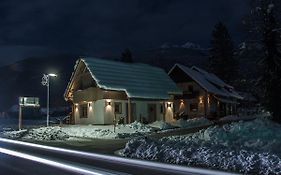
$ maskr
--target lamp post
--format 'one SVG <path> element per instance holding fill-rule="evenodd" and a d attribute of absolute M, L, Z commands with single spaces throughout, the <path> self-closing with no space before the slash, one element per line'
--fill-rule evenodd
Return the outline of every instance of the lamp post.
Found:
<path fill-rule="evenodd" d="M 49 126 L 49 109 L 50 103 L 49 105 L 50 101 L 50 77 L 57 77 L 57 75 L 52 73 L 48 74 L 44 74 L 42 78 L 42 82 L 41 82 L 43 86 L 47 86 L 47 126 Z"/>

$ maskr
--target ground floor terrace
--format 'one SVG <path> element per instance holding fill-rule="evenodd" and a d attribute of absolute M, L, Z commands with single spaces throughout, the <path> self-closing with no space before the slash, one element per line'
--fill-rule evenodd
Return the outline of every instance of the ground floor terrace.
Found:
<path fill-rule="evenodd" d="M 175 118 L 178 118 L 177 119 L 182 117 L 189 118 L 204 117 L 216 119 L 214 118 L 220 118 L 229 115 L 236 115 L 237 113 L 237 104 L 238 104 L 234 99 L 230 99 L 222 97 L 220 97 L 210 94 L 206 93 L 206 95 L 199 95 L 195 97 L 189 98 L 184 97 L 186 96 L 177 96 L 174 101 L 174 108 Z"/>
<path fill-rule="evenodd" d="M 132 99 L 101 99 L 94 101 L 83 101 L 73 104 L 71 119 L 71 124 L 102 124 L 125 123 L 131 123 L 135 121 L 139 121 L 143 123 L 150 123 L 159 120 L 170 122 L 174 120 L 173 117 L 174 116 L 173 103 L 172 101 L 154 100 Z"/>

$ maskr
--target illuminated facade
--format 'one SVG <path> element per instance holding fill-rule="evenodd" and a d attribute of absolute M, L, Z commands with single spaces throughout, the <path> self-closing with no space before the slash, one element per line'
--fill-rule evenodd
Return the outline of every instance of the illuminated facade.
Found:
<path fill-rule="evenodd" d="M 243 98 L 235 91 L 233 87 L 227 84 L 220 79 L 215 75 L 211 73 L 205 71 L 199 68 L 194 66 L 190 68 L 179 64 L 177 64 L 169 71 L 169 75 L 183 92 L 183 94 L 175 96 L 174 104 L 175 110 L 175 115 L 179 118 L 183 117 L 188 118 L 202 117 L 205 116 L 209 118 L 215 118 L 224 116 L 229 115 L 236 114 L 238 101 Z"/>
<path fill-rule="evenodd" d="M 118 62 L 99 59 L 84 58 L 78 60 L 65 93 L 65 99 L 73 104 L 73 107 L 71 120 L 73 124 L 111 124 L 123 118 L 125 123 L 130 123 L 135 121 L 148 122 L 152 122 L 159 120 L 172 121 L 174 113 L 173 106 L 174 95 L 179 95 L 183 93 L 181 91 L 176 85 L 162 69 L 143 64 Z"/>

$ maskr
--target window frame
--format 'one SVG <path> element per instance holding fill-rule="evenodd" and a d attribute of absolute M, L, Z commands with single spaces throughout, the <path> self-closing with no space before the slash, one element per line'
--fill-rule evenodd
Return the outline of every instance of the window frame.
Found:
<path fill-rule="evenodd" d="M 80 110 L 79 117 L 82 118 L 88 118 L 88 104 L 81 104 L 80 106 Z"/>
<path fill-rule="evenodd" d="M 115 102 L 114 105 L 114 113 L 117 114 L 122 114 L 122 102 Z M 116 112 L 116 107 L 117 105 L 119 110 L 117 111 Z"/>
<path fill-rule="evenodd" d="M 199 106 L 198 103 L 190 103 L 189 108 L 190 108 L 190 112 L 198 112 L 199 109 Z M 193 109 L 192 106 L 193 106 Z M 196 106 L 196 107 L 195 106 Z M 195 107 L 195 108 L 194 107 Z"/>

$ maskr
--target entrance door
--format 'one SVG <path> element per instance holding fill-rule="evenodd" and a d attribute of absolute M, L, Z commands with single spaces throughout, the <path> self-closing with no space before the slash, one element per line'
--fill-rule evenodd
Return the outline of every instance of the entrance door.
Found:
<path fill-rule="evenodd" d="M 133 121 L 137 120 L 136 111 L 136 103 L 131 103 L 131 122 L 135 122 Z M 129 118 L 128 120 L 129 115 L 128 110 L 128 103 L 126 103 L 126 120 L 128 124 Z"/>
<path fill-rule="evenodd" d="M 148 122 L 150 123 L 156 121 L 156 104 L 148 104 Z"/>

